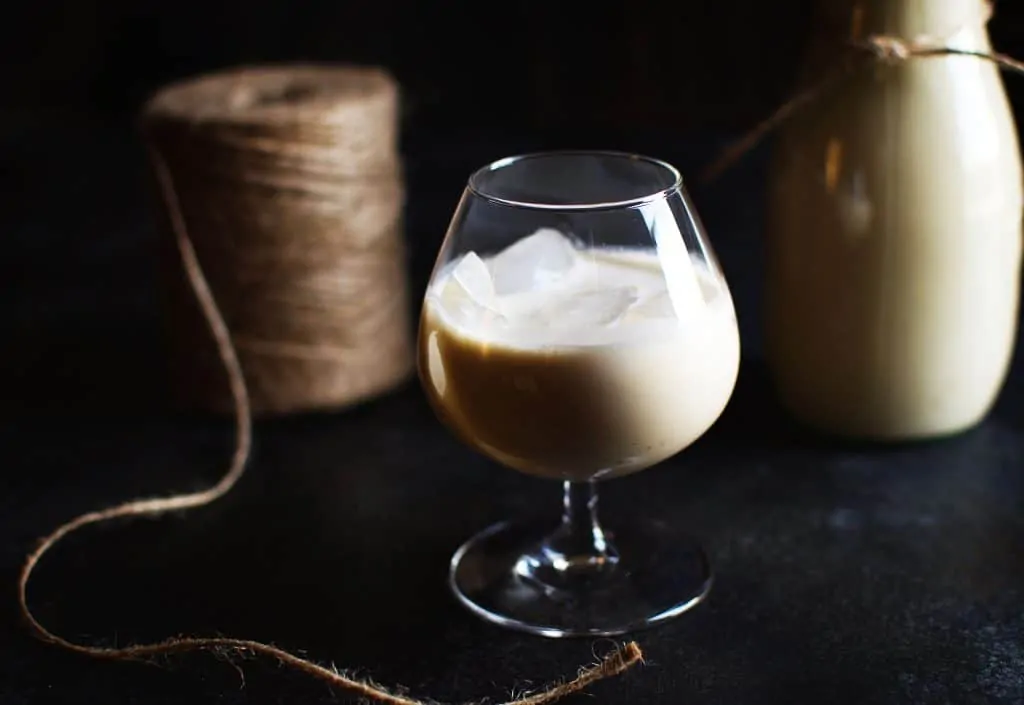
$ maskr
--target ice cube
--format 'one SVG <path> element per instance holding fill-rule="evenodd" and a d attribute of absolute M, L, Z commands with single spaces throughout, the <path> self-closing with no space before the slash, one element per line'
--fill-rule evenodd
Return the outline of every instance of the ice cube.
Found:
<path fill-rule="evenodd" d="M 495 292 L 500 296 L 542 289 L 570 272 L 577 260 L 577 254 L 571 240 L 556 229 L 543 228 L 509 246 L 490 260 L 489 264 Z"/>
<path fill-rule="evenodd" d="M 452 279 L 458 283 L 469 297 L 475 302 L 486 307 L 491 307 L 495 306 L 496 293 L 494 284 L 488 267 L 474 251 L 463 256 L 452 272 Z"/>
<path fill-rule="evenodd" d="M 638 289 L 632 286 L 626 286 L 575 293 L 550 304 L 545 311 L 546 323 L 553 327 L 584 328 L 609 326 L 619 321 L 638 300 Z"/>
<path fill-rule="evenodd" d="M 446 308 L 475 320 L 487 318 L 500 317 L 501 313 L 493 282 L 487 266 L 476 253 L 470 252 L 462 257 L 453 269 L 441 295 Z"/>

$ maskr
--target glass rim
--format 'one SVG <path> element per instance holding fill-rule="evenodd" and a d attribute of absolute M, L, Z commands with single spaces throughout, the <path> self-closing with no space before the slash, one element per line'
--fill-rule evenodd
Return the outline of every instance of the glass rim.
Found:
<path fill-rule="evenodd" d="M 563 211 L 595 211 L 631 208 L 662 200 L 681 190 L 683 183 L 682 175 L 678 169 L 666 161 L 632 152 L 609 150 L 577 150 L 555 150 L 524 153 L 498 159 L 474 171 L 469 178 L 467 188 L 470 193 L 489 202 L 509 207 L 534 210 Z M 527 160 L 554 157 L 558 156 L 582 156 L 623 158 L 652 165 L 668 172 L 673 182 L 668 186 L 644 195 L 616 201 L 598 201 L 587 203 L 562 204 L 504 198 L 488 192 L 477 183 L 484 176 Z"/>

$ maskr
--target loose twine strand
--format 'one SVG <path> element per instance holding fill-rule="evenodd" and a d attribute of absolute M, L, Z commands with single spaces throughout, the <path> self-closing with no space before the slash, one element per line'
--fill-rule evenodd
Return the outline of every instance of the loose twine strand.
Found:
<path fill-rule="evenodd" d="M 18 603 L 21 614 L 36 638 L 78 654 L 108 660 L 147 661 L 157 656 L 200 651 L 231 657 L 266 656 L 335 687 L 390 705 L 424 705 L 428 702 L 393 692 L 379 685 L 347 675 L 333 666 L 325 666 L 272 645 L 248 639 L 184 637 L 171 638 L 154 643 L 109 647 L 77 643 L 55 633 L 42 624 L 31 609 L 28 598 L 28 585 L 39 562 L 55 545 L 70 534 L 89 525 L 130 517 L 153 516 L 207 505 L 227 495 L 243 475 L 250 455 L 252 439 L 252 408 L 241 364 L 223 315 L 216 303 L 186 228 L 179 199 L 169 168 L 158 150 L 150 144 L 149 149 L 158 182 L 166 202 L 171 226 L 187 276 L 211 333 L 228 378 L 235 418 L 235 448 L 227 471 L 216 484 L 202 491 L 165 497 L 133 500 L 111 507 L 85 513 L 59 526 L 43 538 L 26 559 L 18 577 Z M 597 681 L 619 675 L 642 661 L 642 651 L 635 642 L 628 642 L 602 658 L 594 665 L 580 669 L 573 680 L 556 682 L 533 694 L 526 693 L 507 701 L 508 705 L 545 705 L 585 689 Z"/>
<path fill-rule="evenodd" d="M 1002 53 L 968 50 L 948 46 L 945 39 L 926 37 L 911 39 L 877 34 L 849 44 L 857 53 L 854 57 L 828 73 L 822 79 L 785 102 L 768 117 L 727 148 L 700 174 L 703 182 L 713 181 L 751 151 L 768 135 L 862 68 L 879 61 L 890 64 L 898 64 L 918 58 L 945 56 L 958 56 L 973 57 L 992 62 L 1002 68 L 1024 76 L 1024 62 Z M 994 14 L 994 2 L 987 0 L 981 22 L 987 22 Z"/>

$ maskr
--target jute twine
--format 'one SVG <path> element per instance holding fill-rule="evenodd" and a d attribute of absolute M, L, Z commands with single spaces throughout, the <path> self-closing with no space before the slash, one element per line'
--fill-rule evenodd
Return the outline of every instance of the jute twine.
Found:
<path fill-rule="evenodd" d="M 237 483 L 245 471 L 251 450 L 253 409 L 240 355 L 224 312 L 219 304 L 200 260 L 199 250 L 186 225 L 189 216 L 180 193 L 195 186 L 179 184 L 161 147 L 163 141 L 151 140 L 148 145 L 156 178 L 166 204 L 170 228 L 179 253 L 185 276 L 214 342 L 217 355 L 224 370 L 235 420 L 235 449 L 227 471 L 215 485 L 203 491 L 148 499 L 139 499 L 83 514 L 59 526 L 43 538 L 26 559 L 18 578 L 18 602 L 21 615 L 34 635 L 44 641 L 80 655 L 115 661 L 149 661 L 161 656 L 192 651 L 203 651 L 228 659 L 264 656 L 353 694 L 392 705 L 424 705 L 431 701 L 419 700 L 347 674 L 333 665 L 324 665 L 296 655 L 274 645 L 248 639 L 230 638 L 177 637 L 154 643 L 109 647 L 77 642 L 57 634 L 42 624 L 31 609 L 28 597 L 28 587 L 35 568 L 44 555 L 66 536 L 87 526 L 126 517 L 154 516 L 207 505 L 225 496 Z M 621 674 L 642 661 L 642 653 L 636 642 L 628 642 L 611 652 L 595 664 L 581 669 L 573 679 L 554 683 L 536 692 L 526 692 L 507 702 L 519 705 L 544 705 L 585 689 L 596 681 Z M 276 105 L 265 108 L 278 113 L 282 124 L 293 126 L 301 121 L 296 117 L 288 118 L 288 108 Z M 277 75 L 282 86 L 296 85 L 287 80 L 287 71 L 263 71 L 262 75 Z M 376 147 L 364 143 L 359 154 L 372 155 Z M 212 217 L 199 208 L 199 219 Z M 323 76 L 324 69 L 315 69 L 316 74 Z"/>
<path fill-rule="evenodd" d="M 913 60 L 946 56 L 971 57 L 991 62 L 1006 70 L 1024 75 L 1024 63 L 1003 53 L 975 51 L 949 46 L 950 38 L 964 28 L 960 26 L 946 38 L 925 36 L 909 38 L 878 34 L 871 35 L 862 40 L 852 41 L 847 45 L 850 50 L 844 60 L 825 73 L 824 77 L 794 95 L 768 117 L 724 150 L 701 174 L 701 181 L 710 182 L 718 177 L 751 151 L 766 137 L 776 129 L 841 85 L 856 73 L 880 62 L 896 65 Z M 982 13 L 975 21 L 984 24 L 994 16 L 994 0 L 983 0 Z"/>
<path fill-rule="evenodd" d="M 271 414 L 347 406 L 387 390 L 404 380 L 412 369 L 411 327 L 402 232 L 403 184 L 398 147 L 398 89 L 386 72 L 370 68 L 303 66 L 251 68 L 209 75 L 168 86 L 145 106 L 141 123 L 147 139 L 161 152 L 178 188 L 181 206 L 212 290 L 225 317 L 249 385 L 254 413 Z M 230 410 L 219 361 L 176 257 L 169 257 L 170 333 L 179 399 L 191 407 Z"/>

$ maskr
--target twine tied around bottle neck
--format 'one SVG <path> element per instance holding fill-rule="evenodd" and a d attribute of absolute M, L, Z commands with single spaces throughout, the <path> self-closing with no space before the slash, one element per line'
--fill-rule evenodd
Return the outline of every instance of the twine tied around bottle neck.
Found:
<path fill-rule="evenodd" d="M 1024 62 L 1002 53 L 971 50 L 950 46 L 948 38 L 937 38 L 924 35 L 911 39 L 882 34 L 873 34 L 863 40 L 847 42 L 847 46 L 852 50 L 840 64 L 826 73 L 824 77 L 785 102 L 769 116 L 729 146 L 701 173 L 700 180 L 705 183 L 713 181 L 751 151 L 768 135 L 856 73 L 866 67 L 880 63 L 897 65 L 908 61 L 945 56 L 971 57 L 991 62 L 1005 70 L 1024 76 Z M 988 0 L 979 21 L 984 25 L 994 16 L 994 1 Z"/>
<path fill-rule="evenodd" d="M 185 223 L 196 210 L 183 207 L 182 190 L 191 186 L 176 179 L 164 149 L 165 141 L 149 139 L 147 144 L 154 173 L 166 207 L 168 220 L 184 274 L 211 337 L 226 377 L 235 424 L 235 448 L 227 470 L 213 486 L 200 491 L 161 497 L 135 499 L 102 509 L 87 512 L 61 524 L 44 536 L 26 558 L 17 579 L 17 597 L 19 613 L 33 635 L 45 642 L 83 656 L 115 661 L 152 661 L 160 656 L 199 651 L 215 654 L 230 662 L 262 655 L 337 688 L 389 705 L 426 705 L 427 701 L 416 699 L 292 653 L 274 645 L 253 640 L 225 637 L 176 637 L 157 642 L 112 646 L 82 643 L 57 634 L 42 623 L 31 608 L 28 595 L 29 583 L 40 560 L 65 537 L 83 528 L 121 518 L 152 517 L 208 505 L 226 496 L 237 484 L 246 470 L 252 447 L 252 420 L 255 406 L 248 387 L 238 340 L 210 283 L 190 228 Z M 594 665 L 580 669 L 574 679 L 557 682 L 532 693 L 525 693 L 508 701 L 508 705 L 545 705 L 583 690 L 597 681 L 618 675 L 643 661 L 642 649 L 632 640 L 611 651 Z M 274 112 L 288 124 L 296 122 L 295 112 L 286 106 L 289 101 L 311 97 L 284 93 L 261 107 Z M 234 99 L 251 103 L 252 96 L 243 92 L 232 93 Z M 364 151 L 374 149 L 376 143 L 361 141 Z"/>

